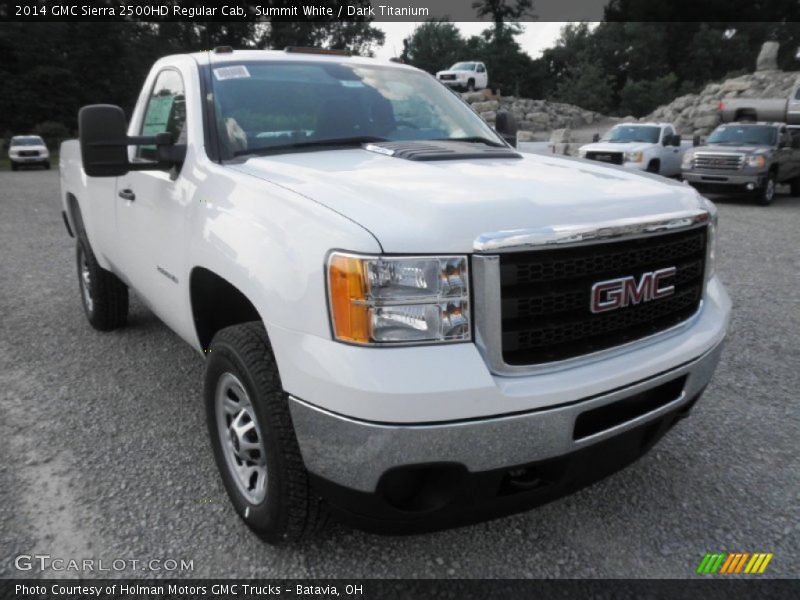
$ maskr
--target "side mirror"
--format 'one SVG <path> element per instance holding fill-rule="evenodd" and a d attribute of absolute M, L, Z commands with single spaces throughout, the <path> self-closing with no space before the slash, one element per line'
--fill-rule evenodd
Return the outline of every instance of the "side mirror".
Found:
<path fill-rule="evenodd" d="M 171 133 L 160 133 L 153 136 L 131 137 L 127 136 L 127 126 L 124 113 L 120 107 L 112 105 L 90 105 L 80 109 L 78 117 L 81 155 L 84 170 L 90 177 L 117 177 L 134 170 L 158 170 L 167 169 L 185 158 L 186 146 L 176 146 Z M 127 147 L 133 145 L 155 145 L 158 162 L 139 162 L 131 163 L 128 159 Z"/>
<path fill-rule="evenodd" d="M 596 143 L 600 141 L 600 134 L 598 133 L 594 133 L 592 137 L 592 143 Z"/>
<path fill-rule="evenodd" d="M 676 147 L 680 147 L 681 143 L 681 138 L 680 134 L 673 134 L 671 138 L 671 144 Z"/>
<path fill-rule="evenodd" d="M 694 135 L 692 141 L 693 148 L 701 145 L 701 136 L 699 135 Z"/>
<path fill-rule="evenodd" d="M 495 129 L 508 143 L 514 147 L 517 147 L 517 133 L 518 129 L 515 117 L 508 111 L 501 110 L 496 113 Z"/>

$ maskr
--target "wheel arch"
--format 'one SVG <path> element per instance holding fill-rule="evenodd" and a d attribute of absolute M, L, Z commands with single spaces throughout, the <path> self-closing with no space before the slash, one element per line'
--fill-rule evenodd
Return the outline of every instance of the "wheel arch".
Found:
<path fill-rule="evenodd" d="M 218 274 L 204 267 L 198 266 L 192 269 L 190 276 L 190 300 L 195 332 L 202 351 L 207 351 L 216 332 L 226 327 L 252 321 L 264 321 L 252 301 L 236 286 Z"/>

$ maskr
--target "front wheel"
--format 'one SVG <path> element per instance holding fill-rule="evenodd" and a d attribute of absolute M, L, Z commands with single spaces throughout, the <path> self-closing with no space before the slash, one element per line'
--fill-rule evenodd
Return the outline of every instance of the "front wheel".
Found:
<path fill-rule="evenodd" d="M 11 163 L 11 169 L 12 171 L 16 171 L 18 170 L 18 166 L 16 163 L 12 162 Z"/>
<path fill-rule="evenodd" d="M 766 206 L 771 204 L 774 198 L 776 189 L 776 179 L 774 173 L 769 173 L 766 179 L 761 187 L 757 188 L 755 198 L 756 203 L 763 206 Z"/>
<path fill-rule="evenodd" d="M 43 163 L 43 165 L 45 170 L 50 170 L 51 168 L 51 163 L 48 161 L 47 161 Z"/>
<path fill-rule="evenodd" d="M 471 92 L 475 91 L 475 84 L 474 80 L 470 79 L 467 84 L 467 91 Z"/>
<path fill-rule="evenodd" d="M 288 406 L 288 396 L 283 390 L 278 371 L 263 324 L 252 322 L 225 328 L 215 335 L 208 350 L 204 390 L 208 426 L 215 459 L 228 495 L 236 511 L 249 527 L 267 542 L 280 543 L 295 540 L 312 533 L 324 524 L 326 512 L 322 501 L 313 493 L 299 449 Z"/>

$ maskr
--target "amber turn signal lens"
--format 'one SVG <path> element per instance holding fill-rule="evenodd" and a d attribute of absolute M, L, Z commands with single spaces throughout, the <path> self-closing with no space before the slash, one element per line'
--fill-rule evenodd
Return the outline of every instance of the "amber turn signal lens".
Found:
<path fill-rule="evenodd" d="M 361 343 L 369 343 L 369 308 L 366 302 L 366 286 L 363 261 L 356 258 L 338 254 L 331 256 L 328 275 L 329 279 L 331 310 L 335 338 L 340 340 Z"/>

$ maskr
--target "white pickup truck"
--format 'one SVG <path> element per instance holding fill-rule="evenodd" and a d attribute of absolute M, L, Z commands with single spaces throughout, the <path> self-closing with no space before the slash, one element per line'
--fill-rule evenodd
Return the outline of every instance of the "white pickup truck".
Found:
<path fill-rule="evenodd" d="M 627 168 L 647 171 L 669 177 L 680 175 L 683 155 L 691 146 L 691 142 L 682 142 L 673 125 L 669 123 L 620 123 L 612 128 L 597 142 L 582 146 L 579 150 L 579 157 L 623 166 Z"/>
<path fill-rule="evenodd" d="M 122 109 L 108 105 L 85 106 L 79 113 L 80 140 L 62 144 L 61 176 L 64 217 L 76 240 L 78 282 L 84 311 L 92 327 L 105 332 L 125 325 L 130 289 L 205 359 L 204 399 L 212 448 L 231 502 L 245 523 L 271 543 L 295 539 L 313 530 L 330 509 L 359 526 L 399 532 L 448 527 L 529 508 L 568 493 L 635 460 L 691 409 L 710 380 L 721 351 L 732 305 L 715 271 L 716 208 L 692 188 L 660 178 L 556 156 L 521 155 L 475 113 L 428 74 L 405 65 L 307 50 L 239 51 L 221 50 L 159 59 L 148 76 L 128 125 Z"/>

